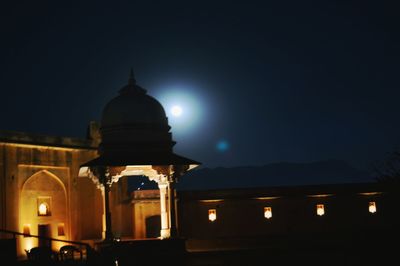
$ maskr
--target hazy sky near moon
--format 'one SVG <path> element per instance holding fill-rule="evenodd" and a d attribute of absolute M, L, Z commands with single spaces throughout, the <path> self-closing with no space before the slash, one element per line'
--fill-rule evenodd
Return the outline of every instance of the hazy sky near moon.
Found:
<path fill-rule="evenodd" d="M 52 135 L 85 137 L 88 121 L 100 119 L 102 108 L 127 83 L 130 67 L 134 68 L 137 82 L 162 103 L 168 113 L 172 105 L 180 105 L 183 111 L 180 117 L 168 116 L 176 144 L 175 151 L 211 167 L 222 166 L 257 165 L 280 161 L 302 162 L 329 159 L 342 159 L 361 167 L 366 167 L 400 146 L 398 117 L 400 58 L 399 16 L 394 1 L 294 1 L 197 1 L 176 2 L 172 1 L 94 1 L 65 2 L 53 1 L 10 1 L 2 6 L 0 26 L 2 40 L 0 44 L 2 59 L 0 65 L 1 95 L 0 116 L 2 130 L 13 130 Z"/>

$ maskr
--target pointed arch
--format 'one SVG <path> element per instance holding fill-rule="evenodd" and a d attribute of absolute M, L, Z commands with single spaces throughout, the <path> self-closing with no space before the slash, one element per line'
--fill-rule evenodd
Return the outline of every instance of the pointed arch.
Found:
<path fill-rule="evenodd" d="M 54 178 L 61 186 L 62 187 L 65 194 L 66 196 L 67 194 L 67 190 L 65 186 L 65 185 L 60 178 L 51 172 L 47 170 L 40 170 L 33 174 L 28 178 L 26 179 L 22 185 L 21 190 L 22 192 L 26 186 L 29 182 L 30 181 L 35 178 L 39 175 L 45 175 Z"/>
<path fill-rule="evenodd" d="M 65 225 L 67 229 L 66 232 L 68 232 L 69 224 L 69 212 L 67 190 L 66 186 L 58 176 L 47 170 L 41 170 L 36 172 L 24 181 L 20 189 L 19 202 L 19 225 L 21 229 L 26 227 L 30 227 L 30 233 L 34 235 L 39 235 L 43 233 L 40 229 L 43 226 L 47 228 L 45 236 L 55 238 L 68 238 L 69 234 L 58 235 L 57 229 L 59 224 Z M 35 239 L 25 238 L 20 243 L 20 252 L 29 247 L 40 245 L 40 243 Z M 46 204 L 46 213 L 41 212 L 40 207 L 42 204 Z M 56 243 L 52 242 L 52 245 L 59 245 L 60 241 Z"/>

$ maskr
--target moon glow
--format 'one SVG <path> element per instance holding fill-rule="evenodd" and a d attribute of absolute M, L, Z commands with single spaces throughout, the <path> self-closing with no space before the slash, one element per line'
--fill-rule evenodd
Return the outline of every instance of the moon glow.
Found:
<path fill-rule="evenodd" d="M 176 117 L 178 117 L 182 115 L 183 111 L 183 109 L 178 105 L 174 105 L 171 109 L 171 114 Z"/>

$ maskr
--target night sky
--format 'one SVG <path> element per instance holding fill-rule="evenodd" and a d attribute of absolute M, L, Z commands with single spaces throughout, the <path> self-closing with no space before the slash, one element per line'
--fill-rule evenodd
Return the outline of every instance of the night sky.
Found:
<path fill-rule="evenodd" d="M 400 98 L 400 21 L 399 10 L 394 1 L 294 1 L 128 1 L 124 2 L 112 1 L 10 1 L 0 7 L 1 50 L 0 77 L 1 84 L 0 129 L 70 137 L 85 137 L 88 121 L 100 119 L 102 108 L 127 83 L 130 67 L 134 68 L 137 82 L 164 105 L 172 128 L 173 138 L 176 142 L 175 152 L 201 162 L 207 167 L 261 165 L 274 162 L 306 162 L 329 159 L 345 160 L 358 168 L 367 168 L 374 162 L 400 146 L 399 102 Z M 168 108 L 172 104 L 180 104 L 183 109 L 182 117 L 172 118 Z"/>

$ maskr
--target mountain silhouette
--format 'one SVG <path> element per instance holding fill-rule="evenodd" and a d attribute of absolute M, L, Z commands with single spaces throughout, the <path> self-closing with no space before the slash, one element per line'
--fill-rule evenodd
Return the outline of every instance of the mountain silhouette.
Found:
<path fill-rule="evenodd" d="M 210 168 L 204 168 L 190 171 L 181 177 L 177 185 L 177 190 L 196 190 L 219 189 L 283 186 L 313 185 L 351 183 L 356 183 L 373 182 L 375 181 L 369 172 L 354 168 L 345 161 L 337 160 L 327 160 L 307 163 L 292 163 L 288 162 L 274 163 L 261 166 L 252 166 L 225 168 L 224 167 Z"/>

